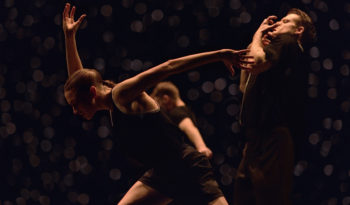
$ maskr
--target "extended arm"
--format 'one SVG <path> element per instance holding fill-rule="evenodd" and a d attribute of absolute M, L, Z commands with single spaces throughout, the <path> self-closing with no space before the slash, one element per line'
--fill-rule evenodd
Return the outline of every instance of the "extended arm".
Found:
<path fill-rule="evenodd" d="M 190 141 L 195 146 L 198 151 L 202 153 L 209 158 L 213 157 L 212 156 L 212 152 L 206 145 L 198 129 L 189 117 L 185 118 L 180 122 L 178 126 L 186 135 Z"/>
<path fill-rule="evenodd" d="M 113 90 L 113 98 L 118 100 L 121 105 L 125 105 L 131 102 L 144 91 L 150 88 L 159 82 L 172 75 L 186 71 L 202 65 L 210 63 L 219 61 L 223 61 L 228 68 L 233 70 L 233 67 L 238 67 L 243 69 L 247 69 L 249 68 L 242 64 L 248 64 L 252 63 L 250 57 L 244 55 L 248 50 L 237 51 L 229 49 L 224 49 L 220 50 L 200 53 L 191 55 L 171 60 L 166 61 L 166 62 L 152 68 L 137 75 L 118 84 Z"/>
<path fill-rule="evenodd" d="M 79 56 L 78 50 L 77 49 L 75 36 L 78 29 L 81 23 L 85 17 L 86 16 L 85 14 L 81 15 L 79 19 L 76 21 L 74 21 L 74 18 L 75 9 L 74 5 L 70 11 L 70 5 L 71 4 L 67 3 L 63 12 L 62 17 L 62 21 L 63 29 L 65 37 L 66 59 L 67 65 L 68 76 L 70 76 L 75 72 L 81 69 L 83 69 L 83 66 Z"/>

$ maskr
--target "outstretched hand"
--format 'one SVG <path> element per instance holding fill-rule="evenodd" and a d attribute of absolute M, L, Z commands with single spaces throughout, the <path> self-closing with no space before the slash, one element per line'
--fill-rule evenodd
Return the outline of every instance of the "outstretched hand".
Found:
<path fill-rule="evenodd" d="M 224 49 L 225 56 L 223 62 L 230 72 L 233 77 L 235 73 L 235 68 L 243 69 L 245 70 L 249 70 L 252 68 L 248 65 L 255 63 L 254 58 L 253 56 L 248 56 L 247 54 L 249 51 L 249 49 L 238 50 Z"/>
<path fill-rule="evenodd" d="M 272 15 L 263 20 L 263 21 L 258 29 L 255 34 L 255 35 L 257 38 L 261 38 L 262 43 L 264 46 L 270 43 L 270 40 L 274 38 L 275 37 L 273 33 L 274 30 L 275 32 L 275 28 L 281 24 L 279 22 L 275 22 L 277 18 L 277 16 L 274 16 Z"/>
<path fill-rule="evenodd" d="M 68 2 L 65 6 L 62 16 L 62 20 L 63 30 L 66 35 L 69 34 L 75 34 L 77 31 L 80 25 L 86 16 L 86 14 L 81 15 L 77 21 L 74 20 L 74 15 L 76 9 L 74 5 L 70 10 L 71 6 Z"/>

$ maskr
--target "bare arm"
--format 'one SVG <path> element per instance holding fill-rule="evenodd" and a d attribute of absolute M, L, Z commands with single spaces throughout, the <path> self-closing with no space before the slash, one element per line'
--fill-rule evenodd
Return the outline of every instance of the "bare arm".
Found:
<path fill-rule="evenodd" d="M 85 17 L 86 16 L 85 14 L 81 15 L 79 19 L 76 21 L 74 21 L 74 18 L 75 9 L 74 5 L 70 11 L 70 5 L 71 4 L 67 3 L 63 12 L 62 17 L 62 24 L 65 37 L 66 58 L 67 66 L 68 76 L 70 76 L 75 72 L 81 69 L 83 69 L 83 66 L 81 61 L 79 55 L 76 44 L 76 38 L 75 40 L 76 33 L 81 23 Z"/>
<path fill-rule="evenodd" d="M 264 19 L 264 20 L 256 32 L 253 37 L 253 39 L 250 45 L 250 52 L 247 54 L 254 57 L 254 63 L 249 65 L 251 68 L 250 72 L 254 74 L 258 74 L 267 70 L 271 67 L 271 62 L 270 62 L 266 59 L 266 55 L 263 49 L 264 45 L 263 38 L 266 32 L 273 29 L 278 26 L 278 24 L 273 22 L 277 17 L 275 16 L 269 16 L 268 18 Z M 245 74 L 244 72 L 243 75 Z"/>
<path fill-rule="evenodd" d="M 126 105 L 134 100 L 144 91 L 150 88 L 159 82 L 172 75 L 186 71 L 202 65 L 210 63 L 219 61 L 223 61 L 229 69 L 233 70 L 233 67 L 237 67 L 245 69 L 249 69 L 243 64 L 248 64 L 252 63 L 248 56 L 243 55 L 249 50 L 236 51 L 229 49 L 224 49 L 220 50 L 200 53 L 186 56 L 171 60 L 166 61 L 166 62 L 152 68 L 137 75 L 118 84 L 113 90 L 112 94 L 114 99 L 121 105 Z"/>
<path fill-rule="evenodd" d="M 178 126 L 186 135 L 196 148 L 197 150 L 205 155 L 209 158 L 213 157 L 212 156 L 212 152 L 206 145 L 198 129 L 194 124 L 191 119 L 187 117 L 180 122 Z"/>

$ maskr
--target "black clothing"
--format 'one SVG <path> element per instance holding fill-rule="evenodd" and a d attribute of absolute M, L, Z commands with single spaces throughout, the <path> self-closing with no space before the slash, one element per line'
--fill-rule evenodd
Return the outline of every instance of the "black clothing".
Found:
<path fill-rule="evenodd" d="M 113 133 L 116 139 L 117 148 L 127 157 L 137 161 L 150 169 L 138 180 L 169 197 L 181 200 L 189 197 L 196 198 L 196 201 L 204 200 L 205 204 L 223 195 L 215 179 L 209 160 L 203 155 L 181 141 L 182 132 L 174 125 L 169 120 L 162 112 L 158 111 L 141 114 L 124 114 L 116 107 L 112 114 L 113 129 Z"/>
<path fill-rule="evenodd" d="M 194 113 L 186 106 L 177 106 L 169 112 L 165 113 L 168 115 L 172 122 L 173 122 L 177 125 L 179 125 L 179 124 L 183 119 L 187 118 L 187 117 L 191 119 L 196 126 L 196 119 Z"/>
<path fill-rule="evenodd" d="M 292 184 L 294 155 L 294 147 L 293 138 L 298 137 L 303 135 L 304 106 L 306 93 L 306 88 L 307 70 L 305 66 L 302 48 L 294 37 L 288 33 L 277 37 L 271 41 L 271 43 L 264 48 L 267 60 L 272 63 L 270 69 L 257 75 L 249 75 L 247 84 L 243 99 L 241 111 L 241 121 L 244 134 L 247 140 L 244 153 L 237 172 L 235 187 L 235 205 L 253 205 L 257 204 L 262 205 L 291 205 L 291 196 L 290 198 Z"/>

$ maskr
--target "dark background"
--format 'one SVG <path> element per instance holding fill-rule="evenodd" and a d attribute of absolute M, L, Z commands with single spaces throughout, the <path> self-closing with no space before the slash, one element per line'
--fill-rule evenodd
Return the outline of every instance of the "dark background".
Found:
<path fill-rule="evenodd" d="M 77 43 L 84 67 L 97 68 L 105 78 L 118 82 L 166 60 L 189 54 L 223 48 L 243 49 L 250 43 L 252 36 L 264 18 L 272 14 L 282 17 L 290 8 L 297 7 L 307 12 L 314 20 L 318 33 L 318 40 L 305 51 L 310 59 L 308 85 L 307 135 L 297 142 L 293 196 L 294 204 L 349 205 L 350 201 L 349 183 L 350 179 L 350 116 L 349 42 L 350 26 L 350 1 L 299 0 L 295 1 L 211 0 L 198 1 L 190 0 L 140 0 L 104 1 L 81 0 L 69 2 L 77 6 L 76 18 L 86 12 L 87 17 L 77 35 Z M 63 96 L 63 85 L 67 76 L 65 61 L 64 38 L 61 26 L 61 16 L 66 0 L 0 0 L 0 7 L 0 171 L 0 204 L 6 205 L 43 204 L 116 204 L 141 172 L 128 166 L 116 153 L 110 131 L 109 117 L 107 112 L 98 113 L 91 122 L 73 115 Z M 238 90 L 239 74 L 232 78 L 222 63 L 215 63 L 170 78 L 180 89 L 183 98 L 197 115 L 200 129 L 208 145 L 215 152 L 212 161 L 218 181 L 230 202 L 232 197 L 235 172 L 239 162 L 244 141 L 237 122 L 241 96 Z"/>

